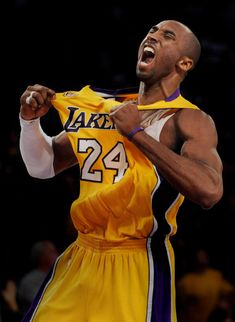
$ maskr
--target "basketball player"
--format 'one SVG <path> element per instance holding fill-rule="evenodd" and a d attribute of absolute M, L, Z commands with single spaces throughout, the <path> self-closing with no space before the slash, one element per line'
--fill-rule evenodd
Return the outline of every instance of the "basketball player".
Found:
<path fill-rule="evenodd" d="M 211 117 L 183 97 L 180 92 L 180 85 L 189 71 L 195 67 L 201 52 L 199 41 L 189 28 L 178 21 L 163 21 L 152 27 L 140 45 L 136 70 L 140 84 L 138 93 L 119 91 L 115 93 L 98 91 L 87 85 L 79 91 L 59 93 L 40 85 L 29 86 L 21 96 L 20 121 L 21 125 L 20 148 L 23 159 L 30 175 L 39 178 L 50 178 L 78 163 L 80 167 L 80 197 L 72 203 L 71 216 L 78 233 L 78 239 L 67 248 L 57 261 L 52 272 L 37 296 L 33 305 L 25 317 L 24 321 L 42 322 L 46 321 L 67 322 L 176 322 L 174 267 L 174 253 L 169 239 L 177 231 L 176 218 L 177 213 L 185 197 L 204 208 L 210 208 L 219 201 L 223 193 L 222 172 L 222 163 L 217 151 L 217 134 L 215 125 Z M 52 138 L 46 135 L 40 125 L 40 119 L 52 106 L 57 110 L 64 128 L 63 132 Z"/>

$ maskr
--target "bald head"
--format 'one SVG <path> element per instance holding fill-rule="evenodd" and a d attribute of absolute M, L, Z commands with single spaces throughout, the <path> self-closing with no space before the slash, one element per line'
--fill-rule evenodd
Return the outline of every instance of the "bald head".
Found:
<path fill-rule="evenodd" d="M 136 69 L 137 77 L 146 84 L 159 83 L 166 79 L 174 79 L 180 82 L 185 78 L 188 72 L 194 68 L 199 58 L 201 49 L 200 43 L 194 33 L 185 25 L 175 20 L 164 20 L 156 25 L 152 26 L 148 33 L 139 46 L 137 66 Z"/>
<path fill-rule="evenodd" d="M 180 35 L 181 45 L 180 49 L 181 51 L 182 56 L 186 56 L 193 60 L 192 70 L 194 68 L 198 61 L 201 53 L 201 46 L 199 41 L 197 37 L 192 31 L 189 27 L 178 21 L 174 20 L 166 20 L 161 22 L 156 26 L 166 26 L 173 27 L 177 34 L 176 36 Z"/>

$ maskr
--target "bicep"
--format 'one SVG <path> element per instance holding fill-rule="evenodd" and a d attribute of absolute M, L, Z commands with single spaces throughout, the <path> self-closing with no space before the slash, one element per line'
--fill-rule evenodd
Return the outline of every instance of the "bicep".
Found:
<path fill-rule="evenodd" d="M 64 131 L 59 134 L 53 138 L 53 142 L 54 160 L 54 169 L 56 174 L 61 172 L 77 164 L 79 162 L 78 161 L 75 155 L 68 137 L 65 131 Z"/>
<path fill-rule="evenodd" d="M 219 155 L 217 150 L 218 138 L 216 128 L 214 122 L 211 117 L 204 113 L 200 111 L 194 111 L 194 113 L 188 114 L 191 116 L 187 118 L 182 118 L 181 122 L 179 126 L 180 134 L 183 139 L 183 144 L 181 150 L 181 155 L 202 164 L 206 165 L 219 173 L 223 172 L 222 171 L 222 162 Z"/>
<path fill-rule="evenodd" d="M 222 163 L 218 153 L 216 147 L 210 144 L 205 144 L 205 142 L 201 142 L 200 140 L 191 139 L 186 141 L 185 141 L 182 147 L 181 151 L 181 155 L 197 162 L 208 166 L 220 173 L 222 172 Z"/>

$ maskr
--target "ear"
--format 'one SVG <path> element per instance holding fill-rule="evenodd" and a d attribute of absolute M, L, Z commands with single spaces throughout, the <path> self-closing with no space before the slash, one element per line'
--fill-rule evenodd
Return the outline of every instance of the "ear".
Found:
<path fill-rule="evenodd" d="M 177 67 L 182 71 L 186 73 L 187 72 L 193 68 L 194 67 L 194 63 L 192 59 L 186 56 L 184 56 L 180 58 L 177 63 Z"/>

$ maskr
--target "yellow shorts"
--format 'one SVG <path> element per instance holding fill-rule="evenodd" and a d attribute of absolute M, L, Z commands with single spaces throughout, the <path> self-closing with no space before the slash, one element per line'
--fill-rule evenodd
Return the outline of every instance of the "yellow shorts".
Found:
<path fill-rule="evenodd" d="M 120 242 L 109 242 L 92 238 L 86 235 L 80 234 L 78 239 L 72 244 L 67 249 L 58 259 L 52 271 L 43 285 L 30 309 L 22 322 L 151 322 L 176 322 L 174 306 L 170 296 L 172 292 L 170 282 L 166 288 L 163 269 L 169 256 L 161 252 L 160 266 L 157 268 L 151 255 L 149 239 L 131 239 Z M 166 248 L 166 241 L 164 241 L 162 250 Z M 159 287 L 153 287 L 156 283 Z"/>

